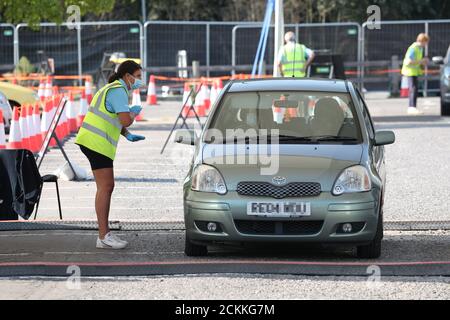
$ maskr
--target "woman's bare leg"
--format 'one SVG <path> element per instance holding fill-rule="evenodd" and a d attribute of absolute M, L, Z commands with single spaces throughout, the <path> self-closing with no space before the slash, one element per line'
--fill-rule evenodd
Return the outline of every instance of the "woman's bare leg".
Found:
<path fill-rule="evenodd" d="M 93 172 L 97 187 L 97 191 L 95 201 L 95 206 L 97 217 L 99 229 L 99 238 L 103 240 L 105 236 L 109 231 L 109 215 L 111 199 L 112 193 L 114 189 L 114 175 L 113 168 L 107 168 L 103 169 L 94 170 Z"/>

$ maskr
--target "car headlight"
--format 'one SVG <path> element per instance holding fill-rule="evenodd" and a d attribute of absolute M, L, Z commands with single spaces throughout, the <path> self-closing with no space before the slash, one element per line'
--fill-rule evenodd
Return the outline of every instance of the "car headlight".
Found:
<path fill-rule="evenodd" d="M 358 166 L 353 166 L 346 169 L 342 172 L 336 181 L 333 187 L 332 193 L 335 195 L 340 195 L 346 193 L 352 193 L 369 191 L 372 187 L 370 178 L 366 168 L 360 165 L 356 165 Z"/>
<path fill-rule="evenodd" d="M 217 193 L 222 195 L 227 193 L 226 185 L 222 176 L 217 169 L 211 166 L 205 165 L 200 165 L 195 168 L 192 178 L 192 190 L 196 191 L 205 192 Z"/>

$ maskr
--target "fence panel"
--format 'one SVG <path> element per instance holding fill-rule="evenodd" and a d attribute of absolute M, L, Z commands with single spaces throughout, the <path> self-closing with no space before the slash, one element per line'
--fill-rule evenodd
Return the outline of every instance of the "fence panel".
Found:
<path fill-rule="evenodd" d="M 147 57 L 146 64 L 148 67 L 177 66 L 177 53 L 181 50 L 187 50 L 188 66 L 195 60 L 199 61 L 201 65 L 207 65 L 207 59 L 206 41 L 207 31 L 207 23 L 171 22 L 146 22 L 145 29 Z M 176 72 L 163 72 L 162 74 L 169 76 L 176 76 Z"/>
<path fill-rule="evenodd" d="M 285 25 L 285 31 L 293 31 L 296 35 L 299 42 L 316 51 L 329 52 L 342 55 L 344 62 L 358 62 L 359 42 L 358 36 L 359 32 L 359 25 L 355 23 L 342 23 L 340 24 L 299 24 L 295 25 L 291 24 Z M 234 65 L 251 64 L 253 63 L 261 31 L 262 24 L 251 26 L 236 26 L 234 30 L 234 47 L 233 51 L 234 59 Z M 272 26 L 269 31 L 268 43 L 265 55 L 265 59 L 269 69 L 273 66 L 274 46 L 274 27 Z"/>
<path fill-rule="evenodd" d="M 368 29 L 367 24 L 363 24 L 363 55 L 361 59 L 364 63 L 368 64 L 380 61 L 390 61 L 394 55 L 398 56 L 401 63 L 408 47 L 415 41 L 418 34 L 422 32 L 428 32 L 430 36 L 430 41 L 428 47 L 428 56 L 445 55 L 450 43 L 450 20 L 424 20 L 422 21 L 386 21 L 380 23 L 381 29 Z M 389 73 L 400 72 L 395 70 L 388 70 L 390 66 L 385 67 L 364 67 L 364 85 L 367 90 L 391 91 L 391 83 L 389 80 Z M 420 86 L 420 91 L 424 90 L 426 95 L 429 92 L 438 92 L 439 88 L 439 82 L 436 76 L 437 68 L 431 66 L 429 70 L 431 71 Z"/>
<path fill-rule="evenodd" d="M 9 71 L 14 64 L 14 44 L 15 26 L 8 24 L 0 24 L 0 72 L 4 72 Z"/>
<path fill-rule="evenodd" d="M 31 63 L 40 63 L 44 57 L 40 52 L 55 60 L 55 73 L 61 75 L 74 74 L 78 74 L 78 54 L 77 29 L 69 29 L 66 25 L 46 24 L 41 24 L 39 30 L 32 30 L 25 24 L 19 24 L 17 27 L 18 41 L 18 53 L 19 57 L 27 57 Z"/>
<path fill-rule="evenodd" d="M 99 69 L 104 53 L 123 52 L 130 58 L 138 58 L 142 59 L 141 52 L 141 47 L 142 27 L 139 22 L 127 21 L 119 22 L 87 22 L 82 24 L 81 33 L 82 71 L 85 73 L 93 74 Z"/>

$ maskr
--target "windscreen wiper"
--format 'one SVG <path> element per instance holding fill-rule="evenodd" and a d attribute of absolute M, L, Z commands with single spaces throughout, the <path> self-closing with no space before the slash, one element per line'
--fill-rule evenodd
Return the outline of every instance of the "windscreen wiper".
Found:
<path fill-rule="evenodd" d="M 321 136 L 311 136 L 310 138 L 314 140 L 315 141 L 356 141 L 357 139 L 353 137 L 340 136 L 330 135 L 325 135 Z"/>

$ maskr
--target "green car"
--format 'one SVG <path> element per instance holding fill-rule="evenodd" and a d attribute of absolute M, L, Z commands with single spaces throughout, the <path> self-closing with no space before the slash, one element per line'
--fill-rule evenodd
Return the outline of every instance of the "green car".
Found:
<path fill-rule="evenodd" d="M 384 145 L 395 143 L 395 134 L 391 131 L 375 131 L 368 109 L 360 93 L 352 83 L 344 80 L 298 79 L 275 78 L 254 80 L 234 81 L 227 84 L 214 105 L 200 136 L 193 131 L 184 129 L 176 131 L 175 142 L 196 146 L 190 169 L 184 183 L 184 210 L 186 231 L 185 254 L 189 256 L 205 256 L 208 252 L 208 245 L 259 243 L 275 243 L 281 246 L 285 243 L 306 243 L 356 245 L 358 258 L 376 258 L 380 256 L 383 233 L 383 208 L 385 189 L 385 164 Z"/>

